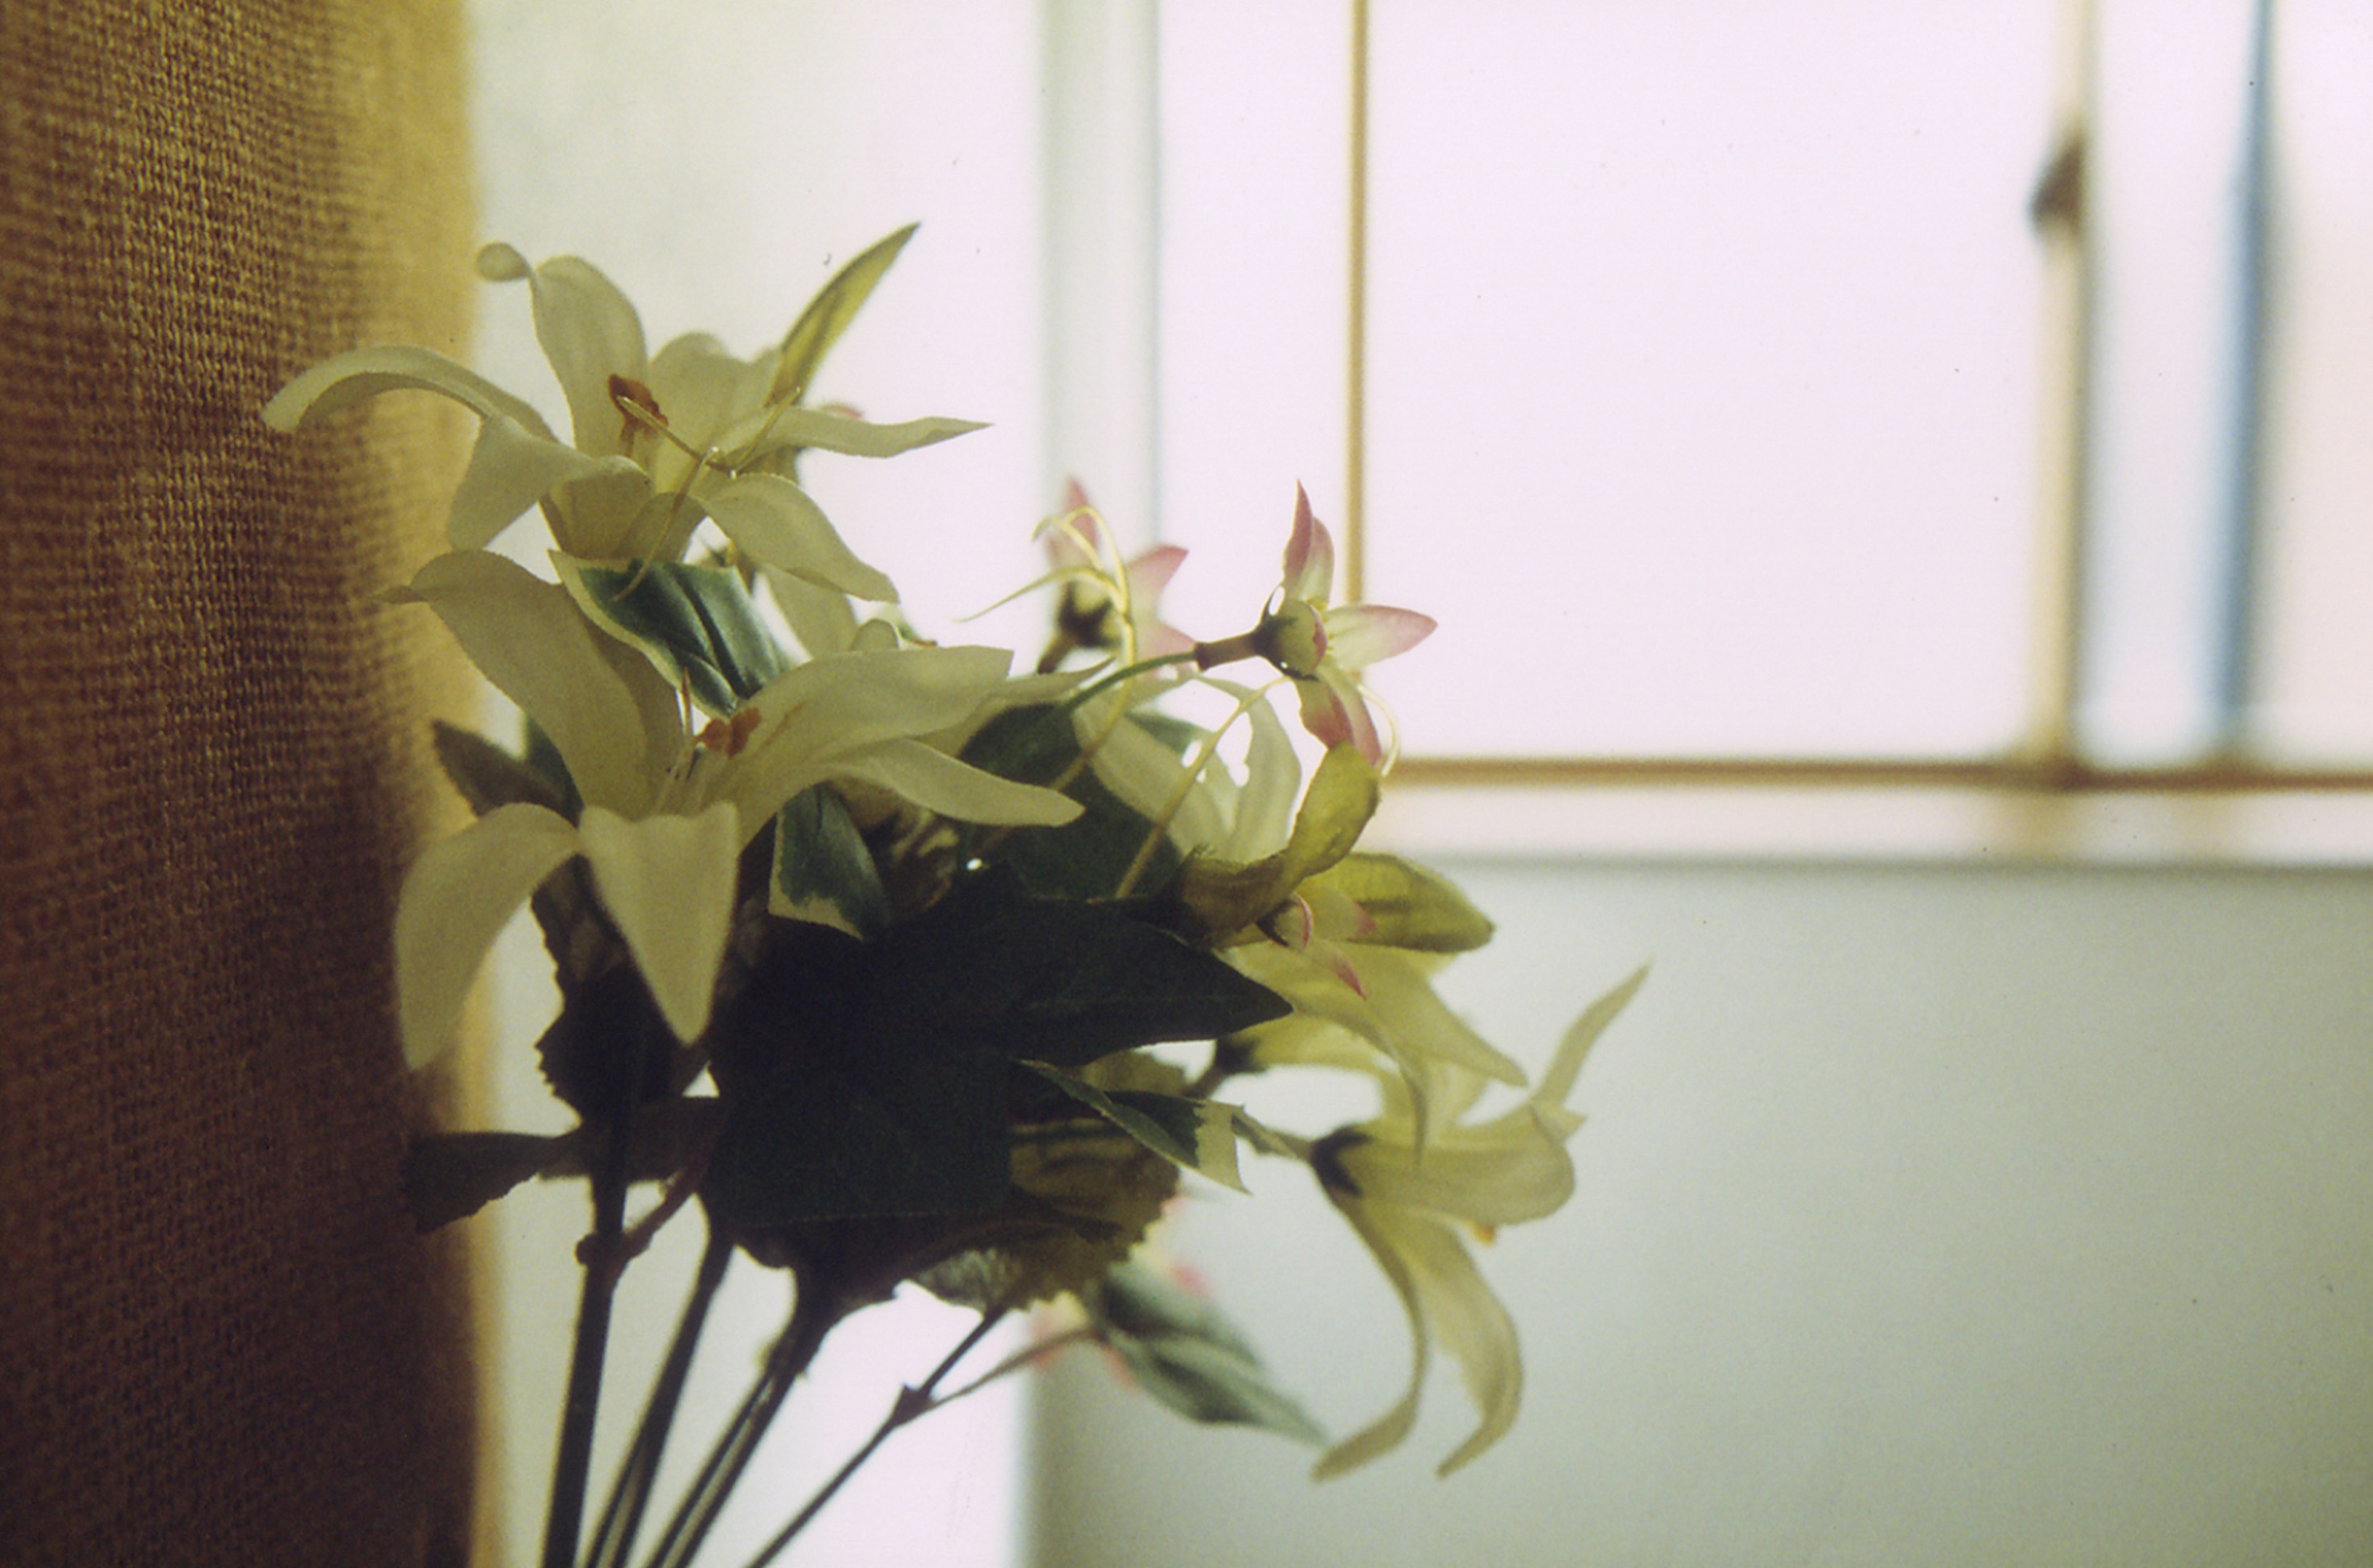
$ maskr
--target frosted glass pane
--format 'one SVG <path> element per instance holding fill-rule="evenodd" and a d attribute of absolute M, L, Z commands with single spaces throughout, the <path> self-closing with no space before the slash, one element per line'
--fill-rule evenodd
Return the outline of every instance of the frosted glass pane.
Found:
<path fill-rule="evenodd" d="M 1378 673 L 1418 752 L 1972 753 L 2008 745 L 2021 721 L 2035 505 L 2040 256 L 2025 209 L 2047 150 L 2053 16 L 2049 4 L 1742 6 L 1719 0 L 1590 7 L 1375 0 L 1373 35 L 1368 450 L 1369 598 L 1439 611 L 1445 628 L 1430 645 Z"/>
<path fill-rule="evenodd" d="M 2313 761 L 2373 761 L 2373 13 L 2351 0 L 2296 0 L 2280 7 L 2274 37 L 2274 225 L 2268 429 L 2262 496 L 2265 532 L 2262 740 L 2277 755 Z"/>
<path fill-rule="evenodd" d="M 1160 321 L 1157 378 L 1160 532 L 1192 553 L 1163 600 L 1168 620 L 1206 638 L 1247 628 L 1277 579 L 1298 480 L 1329 517 L 1339 516 L 1345 476 L 1350 22 L 1349 0 L 1198 0 L 1160 7 Z"/>

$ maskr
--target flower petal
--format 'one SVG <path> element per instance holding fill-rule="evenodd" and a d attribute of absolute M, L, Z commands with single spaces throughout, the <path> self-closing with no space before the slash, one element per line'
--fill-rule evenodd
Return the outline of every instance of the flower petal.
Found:
<path fill-rule="evenodd" d="M 591 805 L 586 810 L 577 833 L 604 907 L 620 931 L 664 1019 L 681 1041 L 694 1041 L 706 1028 L 731 924 L 742 836 L 731 805 L 719 802 L 696 817 L 664 814 L 632 819 Z"/>
<path fill-rule="evenodd" d="M 1329 532 L 1315 518 L 1303 488 L 1297 484 L 1295 518 L 1284 555 L 1281 588 L 1286 597 L 1323 607 L 1329 601 L 1334 574 L 1334 551 Z"/>
<path fill-rule="evenodd" d="M 1005 780 L 963 762 L 918 741 L 896 739 L 880 742 L 855 754 L 837 756 L 828 764 L 831 777 L 860 779 L 880 785 L 927 809 L 962 821 L 1014 826 L 1060 826 L 1079 817 L 1081 807 L 1057 791 Z"/>
<path fill-rule="evenodd" d="M 265 406 L 262 418 L 274 429 L 289 433 L 312 420 L 392 389 L 419 389 L 438 392 L 465 405 L 484 418 L 507 417 L 531 431 L 550 436 L 549 427 L 531 406 L 455 362 L 430 350 L 406 345 L 387 345 L 353 350 L 317 363 L 286 384 Z"/>
<path fill-rule="evenodd" d="M 1378 1138 L 1346 1152 L 1341 1160 L 1365 1197 L 1376 1202 L 1485 1225 L 1506 1225 L 1539 1219 L 1560 1208 L 1573 1193 L 1575 1174 L 1562 1141 L 1571 1129 L 1545 1121 L 1540 1112 L 1528 1106 L 1479 1127 L 1455 1127 L 1435 1132 L 1420 1156 L 1409 1146 Z"/>
<path fill-rule="evenodd" d="M 456 550 L 480 549 L 557 485 L 606 472 L 612 464 L 625 463 L 625 459 L 601 459 L 589 457 L 546 434 L 534 431 L 506 415 L 496 412 L 484 420 L 466 470 L 455 493 L 448 523 L 448 539 Z"/>
<path fill-rule="evenodd" d="M 699 492 L 707 514 L 731 539 L 758 563 L 781 569 L 805 580 L 870 600 L 894 603 L 899 595 L 888 576 L 859 559 L 842 540 L 815 502 L 793 482 L 769 472 L 742 475 Z"/>
<path fill-rule="evenodd" d="M 1349 670 L 1358 671 L 1416 646 L 1436 629 L 1437 621 L 1421 612 L 1391 607 L 1362 604 L 1331 608 L 1322 612 L 1327 645 L 1327 658 Z"/>
<path fill-rule="evenodd" d="M 734 455 L 736 462 L 757 460 L 789 447 L 811 448 L 876 459 L 891 457 L 987 427 L 983 423 L 943 417 L 926 417 L 893 424 L 875 424 L 824 409 L 796 405 L 770 410 L 749 418 L 742 427 L 725 432 L 719 439 L 720 448 Z"/>
<path fill-rule="evenodd" d="M 1498 1442 L 1514 1423 L 1521 1402 L 1522 1365 L 1514 1325 L 1505 1308 L 1477 1269 L 1462 1240 L 1450 1226 L 1418 1216 L 1387 1212 L 1371 1213 L 1390 1244 L 1397 1245 L 1413 1279 L 1428 1329 L 1460 1365 L 1466 1388 L 1481 1418 L 1477 1429 L 1436 1469 L 1445 1478 Z"/>
<path fill-rule="evenodd" d="M 1380 1226 L 1361 1202 L 1336 1194 L 1330 1187 L 1329 1194 L 1375 1260 L 1402 1302 L 1411 1332 L 1413 1366 L 1409 1385 L 1398 1402 L 1370 1425 L 1332 1446 L 1315 1465 L 1312 1479 L 1323 1481 L 1349 1472 L 1398 1447 L 1413 1427 L 1420 1395 L 1430 1365 L 1430 1345 L 1415 1273 L 1401 1255 L 1397 1233 Z"/>
<path fill-rule="evenodd" d="M 529 276 L 537 337 L 570 409 L 575 445 L 581 451 L 600 458 L 625 453 L 625 417 L 613 401 L 608 381 L 614 375 L 640 380 L 649 371 L 639 318 L 623 293 L 598 269 L 576 256 L 561 256 L 539 264 Z"/>
<path fill-rule="evenodd" d="M 400 1028 L 407 1063 L 416 1068 L 436 1058 L 449 1042 L 476 974 L 500 930 L 544 880 L 577 849 L 577 832 L 564 819 L 540 806 L 514 804 L 498 807 L 454 836 L 430 848 L 415 861 L 404 882 L 393 928 Z"/>
<path fill-rule="evenodd" d="M 398 597 L 427 603 L 437 611 L 481 672 L 551 737 L 585 801 L 635 815 L 648 808 L 657 776 L 672 758 L 650 754 L 651 714 L 672 708 L 672 699 L 660 675 L 637 654 L 632 661 L 613 661 L 598 647 L 602 639 L 563 588 L 490 552 L 460 550 L 431 560 Z"/>

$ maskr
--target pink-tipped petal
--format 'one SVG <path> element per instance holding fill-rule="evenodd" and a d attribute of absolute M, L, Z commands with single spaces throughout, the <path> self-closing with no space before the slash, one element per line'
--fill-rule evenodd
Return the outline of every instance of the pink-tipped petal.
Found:
<path fill-rule="evenodd" d="M 1167 586 L 1186 556 L 1186 548 L 1175 545 L 1159 545 L 1145 551 L 1128 563 L 1126 573 L 1132 598 L 1140 612 L 1144 611 Z"/>
<path fill-rule="evenodd" d="M 1325 605 L 1331 591 L 1334 573 L 1334 552 L 1328 530 L 1315 518 L 1305 490 L 1297 483 L 1296 511 L 1292 528 L 1283 559 L 1282 591 L 1289 597 L 1303 599 L 1315 605 Z"/>
<path fill-rule="evenodd" d="M 1364 604 L 1330 608 L 1324 613 L 1331 660 L 1353 671 L 1363 668 L 1415 647 L 1437 628 L 1434 619 L 1420 612 L 1391 607 Z"/>

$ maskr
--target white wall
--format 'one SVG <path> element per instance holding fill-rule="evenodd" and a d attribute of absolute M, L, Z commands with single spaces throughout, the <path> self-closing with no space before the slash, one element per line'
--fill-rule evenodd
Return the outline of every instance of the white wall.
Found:
<path fill-rule="evenodd" d="M 1314 1488 L 1303 1452 L 1263 1436 L 1188 1429 L 1082 1357 L 1046 1383 L 1038 1415 L 1038 1561 L 1045 1564 L 1362 1564 L 2323 1562 L 2373 1559 L 2373 878 L 2361 874 L 1472 864 L 1449 868 L 1502 923 L 1495 946 L 1454 968 L 1444 989 L 1499 1044 L 1537 1062 L 1584 997 L 1654 956 L 1656 972 L 1582 1076 L 1577 1199 L 1551 1221 L 1505 1233 L 1482 1257 L 1526 1336 L 1526 1413 L 1504 1445 L 1446 1483 L 1430 1472 L 1471 1424 L 1454 1376 L 1439 1371 L 1409 1447 L 1363 1473 Z M 1270 1180 L 1253 1201 L 1219 1196 L 1190 1205 L 1174 1238 L 1327 1424 L 1349 1431 L 1397 1397 L 1408 1362 L 1399 1310 L 1371 1264 L 1303 1180 Z"/>

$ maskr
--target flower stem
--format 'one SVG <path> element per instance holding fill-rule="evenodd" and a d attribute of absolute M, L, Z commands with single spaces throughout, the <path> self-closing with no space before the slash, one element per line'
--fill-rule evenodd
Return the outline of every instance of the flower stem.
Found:
<path fill-rule="evenodd" d="M 827 1300 L 805 1274 L 799 1275 L 791 1319 L 743 1402 L 716 1443 L 697 1476 L 686 1491 L 649 1561 L 649 1568 L 688 1568 L 795 1383 L 812 1361 L 829 1330 L 846 1315 L 846 1308 Z"/>
<path fill-rule="evenodd" d="M 629 1451 L 606 1504 L 586 1560 L 590 1568 L 620 1568 L 629 1558 L 654 1483 L 707 1312 L 735 1249 L 728 1234 L 712 1226 L 687 1302 Z"/>
<path fill-rule="evenodd" d="M 986 1311 L 981 1319 L 957 1344 L 918 1387 L 902 1388 L 888 1414 L 863 1446 L 859 1447 L 748 1564 L 748 1568 L 763 1568 L 774 1560 L 894 1431 L 945 1403 L 934 1397 L 935 1389 L 953 1369 L 1004 1318 L 1003 1307 Z"/>
<path fill-rule="evenodd" d="M 573 1568 L 587 1493 L 602 1380 L 615 1289 L 619 1272 L 635 1109 L 654 1017 L 648 1014 L 637 1021 L 616 1104 L 609 1120 L 607 1146 L 592 1175 L 593 1229 L 579 1250 L 584 1276 L 555 1466 L 544 1552 L 544 1568 Z"/>

